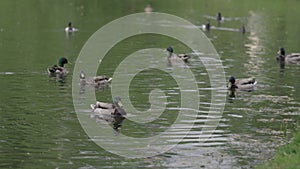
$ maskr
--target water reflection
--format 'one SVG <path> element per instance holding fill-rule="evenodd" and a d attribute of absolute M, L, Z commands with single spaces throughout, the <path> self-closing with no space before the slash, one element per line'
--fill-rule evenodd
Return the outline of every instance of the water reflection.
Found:
<path fill-rule="evenodd" d="M 252 11 L 249 12 L 250 15 L 248 19 L 248 24 L 250 28 L 250 34 L 248 38 L 251 42 L 244 45 L 247 49 L 246 53 L 247 53 L 249 57 L 248 61 L 244 63 L 245 68 L 246 68 L 248 73 L 253 74 L 255 74 L 259 76 L 263 73 L 261 71 L 265 61 L 262 58 L 264 53 L 264 49 L 265 49 L 264 45 L 261 41 L 262 38 L 266 38 L 264 36 L 265 25 L 261 22 L 263 22 L 263 19 L 261 15 Z"/>

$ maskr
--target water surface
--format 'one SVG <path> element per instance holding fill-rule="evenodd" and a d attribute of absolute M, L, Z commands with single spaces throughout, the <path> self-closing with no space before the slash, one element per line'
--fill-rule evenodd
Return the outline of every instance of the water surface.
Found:
<path fill-rule="evenodd" d="M 275 62 L 276 53 L 279 47 L 285 47 L 288 53 L 299 52 L 299 41 L 298 34 L 300 25 L 296 24 L 299 12 L 296 8 L 300 2 L 290 1 L 263 2 L 259 1 L 244 2 L 240 1 L 185 1 L 181 0 L 171 1 L 151 1 L 154 11 L 170 13 L 188 20 L 199 27 L 210 19 L 212 26 L 211 32 L 205 32 L 219 53 L 227 76 L 233 75 L 238 78 L 252 76 L 256 77 L 258 84 L 253 92 L 238 92 L 235 98 L 228 97 L 224 111 L 218 127 L 211 137 L 207 138 L 203 135 L 199 138 L 200 127 L 205 123 L 210 105 L 211 89 L 207 73 L 202 63 L 196 58 L 192 58 L 188 65 L 196 76 L 200 100 L 197 121 L 185 121 L 186 126 L 193 125 L 192 131 L 175 147 L 164 154 L 149 158 L 137 159 L 126 159 L 105 151 L 94 143 L 82 129 L 74 111 L 71 92 L 71 83 L 73 75 L 72 71 L 73 65 L 66 65 L 71 72 L 63 83 L 47 77 L 46 68 L 55 63 L 59 57 L 64 56 L 74 63 L 82 47 L 88 38 L 102 26 L 111 21 L 125 15 L 143 11 L 148 1 L 137 1 L 131 0 L 119 2 L 113 1 L 47 1 L 31 0 L 24 2 L 5 0 L 0 2 L 0 49 L 1 53 L 0 72 L 0 102 L 0 168 L 72 168 L 200 168 L 250 168 L 264 160 L 271 158 L 274 153 L 274 148 L 288 142 L 296 126 L 299 115 L 300 94 L 297 90 L 300 86 L 298 79 L 300 66 L 288 65 L 282 70 Z M 130 99 L 139 111 L 149 109 L 148 94 L 152 89 L 159 88 L 166 93 L 168 104 L 165 116 L 161 116 L 159 120 L 144 126 L 124 121 L 121 132 L 132 136 L 143 137 L 154 135 L 171 125 L 178 110 L 180 99 L 179 90 L 173 79 L 166 74 L 155 70 L 147 70 L 139 74 L 132 82 Z M 116 45 L 107 55 L 98 72 L 111 77 L 119 60 L 136 51 L 145 47 L 156 48 L 174 47 L 178 53 L 189 51 L 187 47 L 176 40 L 166 37 L 148 34 L 129 38 Z M 111 100 L 110 87 L 95 91 L 97 98 L 107 102 Z M 65 36 L 64 28 L 70 20 L 80 30 L 70 36 Z M 213 18 L 220 10 L 226 20 L 218 25 Z M 169 133 L 174 140 L 182 134 L 180 127 L 176 133 Z M 246 28 L 246 34 L 241 34 L 238 30 L 244 24 Z M 91 113 L 88 104 L 83 113 Z M 199 139 L 209 139 L 205 142 L 199 142 Z"/>

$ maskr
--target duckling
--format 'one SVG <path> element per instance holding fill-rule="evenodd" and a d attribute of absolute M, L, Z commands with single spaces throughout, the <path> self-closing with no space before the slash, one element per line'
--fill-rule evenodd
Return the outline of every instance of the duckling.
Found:
<path fill-rule="evenodd" d="M 172 47 L 168 47 L 166 50 L 168 53 L 168 59 L 180 59 L 185 62 L 188 62 L 188 59 L 191 57 L 189 55 L 185 54 L 175 54 L 173 53 L 174 51 Z"/>
<path fill-rule="evenodd" d="M 232 76 L 229 78 L 228 89 L 231 90 L 237 90 L 235 89 L 242 90 L 251 91 L 253 88 L 257 83 L 258 82 L 254 79 L 256 78 L 248 78 L 238 79 L 234 79 L 236 78 Z"/>
<path fill-rule="evenodd" d="M 79 30 L 77 29 L 72 26 L 72 22 L 69 22 L 67 27 L 65 28 L 65 32 L 70 33 L 77 31 Z"/>
<path fill-rule="evenodd" d="M 113 79 L 111 78 L 107 78 L 107 77 L 103 75 L 94 77 L 92 79 L 88 80 L 86 77 L 85 73 L 82 70 L 80 73 L 80 85 L 84 86 L 87 85 L 93 85 L 95 87 L 101 87 L 106 85 Z"/>
<path fill-rule="evenodd" d="M 63 66 L 68 63 L 68 60 L 64 57 L 63 57 L 59 59 L 58 62 L 58 67 L 57 65 L 53 65 L 52 67 L 47 68 L 48 76 L 51 77 L 57 77 L 61 78 L 65 77 L 68 73 L 67 69 Z"/>
<path fill-rule="evenodd" d="M 276 57 L 278 58 L 276 58 L 278 62 L 282 64 L 287 63 L 295 64 L 300 65 L 300 53 L 292 53 L 287 55 L 285 54 L 285 50 L 284 48 L 280 48 L 280 50 L 278 52 L 279 56 Z"/>

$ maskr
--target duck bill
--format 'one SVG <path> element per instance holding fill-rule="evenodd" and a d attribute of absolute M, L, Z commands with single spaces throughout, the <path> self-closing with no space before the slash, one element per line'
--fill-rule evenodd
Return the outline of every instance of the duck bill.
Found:
<path fill-rule="evenodd" d="M 231 89 L 232 87 L 232 83 L 230 81 L 228 84 L 228 89 Z"/>
<path fill-rule="evenodd" d="M 119 101 L 118 104 L 120 107 L 123 107 L 123 105 L 121 101 Z"/>
<path fill-rule="evenodd" d="M 281 54 L 281 53 L 280 49 L 277 53 L 277 54 Z"/>

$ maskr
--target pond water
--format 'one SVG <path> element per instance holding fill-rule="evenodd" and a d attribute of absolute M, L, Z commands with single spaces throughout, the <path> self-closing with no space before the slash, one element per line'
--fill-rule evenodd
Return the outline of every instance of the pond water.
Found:
<path fill-rule="evenodd" d="M 290 1 L 263 2 L 259 1 L 208 1 L 190 0 L 138 1 L 134 0 L 118 1 L 86 1 L 80 0 L 58 1 L 31 0 L 24 2 L 5 0 L 0 2 L 0 49 L 1 53 L 0 72 L 0 168 L 51 168 L 246 168 L 250 168 L 273 156 L 275 148 L 290 141 L 298 123 L 300 106 L 300 84 L 299 65 L 286 65 L 284 69 L 280 68 L 275 60 L 279 47 L 285 47 L 287 53 L 300 52 L 298 33 L 300 28 L 297 8 L 300 2 Z M 186 121 L 186 127 L 193 125 L 192 131 L 177 145 L 163 154 L 148 158 L 128 159 L 108 152 L 94 143 L 81 126 L 73 106 L 72 93 L 72 77 L 80 77 L 72 72 L 80 51 L 90 36 L 102 26 L 120 17 L 137 12 L 143 12 L 145 7 L 150 2 L 154 11 L 169 13 L 183 18 L 200 27 L 209 20 L 212 26 L 210 31 L 205 33 L 220 55 L 226 78 L 232 75 L 238 78 L 247 77 L 256 77 L 257 85 L 252 92 L 237 92 L 235 98 L 227 97 L 225 108 L 218 127 L 206 142 L 199 142 L 199 133 L 205 121 L 211 102 L 211 87 L 208 75 L 202 63 L 193 56 L 187 66 L 194 72 L 200 97 L 197 121 Z M 167 73 L 152 69 L 143 71 L 132 80 L 130 88 L 130 100 L 139 112 L 146 110 L 151 106 L 148 99 L 150 90 L 159 88 L 168 98 L 166 112 L 157 120 L 146 125 L 141 125 L 125 120 L 120 133 L 136 137 L 148 137 L 165 130 L 174 120 L 180 106 L 180 92 L 176 83 Z M 176 39 L 152 34 L 131 37 L 120 42 L 109 51 L 98 72 L 111 77 L 116 67 L 123 58 L 143 48 L 165 48 L 173 45 L 176 54 L 190 50 Z M 60 56 L 66 56 L 72 63 L 66 66 L 71 72 L 63 82 L 47 76 L 46 68 L 56 63 Z M 111 101 L 111 86 L 94 91 L 98 100 Z M 67 36 L 63 30 L 70 20 L 79 31 Z M 218 24 L 215 19 L 217 12 L 221 12 L 225 18 L 224 22 Z M 170 133 L 175 139 L 182 134 L 179 127 L 177 133 Z M 86 105 L 82 113 L 91 114 L 90 107 Z M 247 29 L 245 34 L 238 32 L 242 25 Z M 83 99 L 86 91 L 94 89 L 87 86 L 82 93 Z M 129 117 L 135 112 L 128 112 Z"/>

